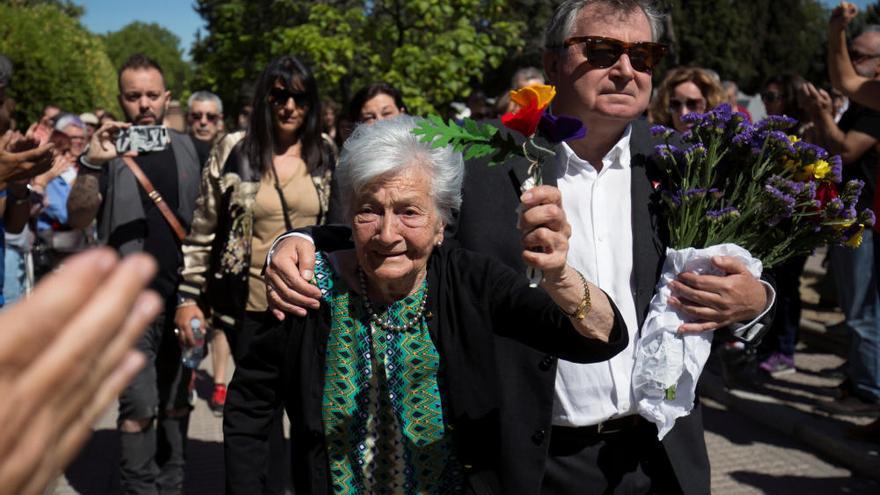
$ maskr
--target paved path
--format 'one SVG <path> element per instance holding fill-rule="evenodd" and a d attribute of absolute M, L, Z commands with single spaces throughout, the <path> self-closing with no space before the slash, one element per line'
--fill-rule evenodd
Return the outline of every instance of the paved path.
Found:
<path fill-rule="evenodd" d="M 771 493 L 809 495 L 844 493 L 856 495 L 880 493 L 880 486 L 873 482 L 851 477 L 850 471 L 822 460 L 805 445 L 740 415 L 727 410 L 719 403 L 706 399 L 704 403 L 706 438 L 712 464 L 712 485 L 714 494 L 730 495 Z M 223 462 L 221 420 L 212 415 L 205 402 L 210 392 L 210 380 L 204 371 L 198 384 L 199 398 L 191 421 L 186 490 L 187 495 L 210 495 L 223 493 Z M 116 470 L 118 453 L 117 438 L 114 429 L 115 411 L 109 411 L 99 423 L 94 436 L 51 493 L 58 495 L 96 495 L 118 493 L 118 477 Z"/>

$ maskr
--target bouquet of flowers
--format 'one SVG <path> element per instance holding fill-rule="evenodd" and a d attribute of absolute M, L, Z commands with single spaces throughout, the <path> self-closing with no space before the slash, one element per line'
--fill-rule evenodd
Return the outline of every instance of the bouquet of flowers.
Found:
<path fill-rule="evenodd" d="M 683 118 L 691 127 L 681 135 L 663 126 L 652 127 L 652 134 L 664 141 L 655 150 L 666 173 L 665 183 L 659 191 L 665 212 L 670 242 L 661 276 L 636 348 L 633 387 L 640 414 L 658 425 L 660 439 L 672 428 L 676 419 L 689 413 L 693 406 L 696 384 L 710 351 L 712 333 L 679 335 L 676 330 L 689 319 L 668 306 L 669 282 L 682 272 L 722 275 L 710 260 L 715 256 L 724 255 L 737 257 L 755 277 L 760 276 L 762 270 L 826 244 L 858 246 L 865 228 L 874 224 L 874 215 L 869 209 L 858 213 L 855 206 L 864 183 L 851 181 L 841 186 L 841 158 L 785 132 L 796 126 L 796 120 L 782 116 L 773 116 L 754 124 L 746 123 L 744 115 L 731 111 L 729 105 L 722 105 L 705 114 L 689 114 Z M 754 327 L 733 332 L 742 340 L 751 341 L 758 332 Z"/>
<path fill-rule="evenodd" d="M 452 145 L 455 150 L 463 153 L 465 159 L 478 158 L 491 155 L 490 166 L 503 162 L 509 155 L 520 155 L 529 161 L 528 178 L 520 186 L 520 193 L 542 184 L 542 166 L 545 160 L 555 157 L 555 153 L 543 143 L 556 144 L 565 140 L 583 138 L 586 130 L 580 120 L 564 116 L 555 116 L 546 110 L 556 94 L 555 87 L 547 85 L 532 85 L 510 93 L 511 100 L 520 106 L 519 110 L 503 115 L 501 121 L 504 126 L 515 131 L 525 138 L 520 144 L 511 133 L 502 134 L 497 127 L 487 124 L 482 124 L 466 118 L 460 125 L 451 121 L 445 124 L 439 116 L 429 116 L 414 132 L 435 147 Z M 540 270 L 529 268 L 527 274 L 532 287 L 536 287 L 542 277 Z"/>

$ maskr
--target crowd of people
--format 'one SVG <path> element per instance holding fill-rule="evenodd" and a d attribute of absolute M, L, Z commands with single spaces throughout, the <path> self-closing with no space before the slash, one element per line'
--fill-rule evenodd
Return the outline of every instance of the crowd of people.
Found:
<path fill-rule="evenodd" d="M 21 459 L 0 468 L 0 493 L 37 493 L 70 461 L 102 408 L 119 398 L 120 482 L 124 494 L 182 493 L 193 387 L 202 346 L 210 347 L 214 386 L 208 406 L 223 419 L 227 493 L 284 493 L 291 482 L 297 493 L 709 493 L 709 468 L 699 403 L 660 442 L 655 425 L 638 416 L 632 398 L 633 353 L 665 252 L 656 218 L 651 123 L 688 131 L 687 113 L 703 113 L 725 103 L 749 116 L 736 83 L 705 67 L 673 67 L 653 89 L 654 69 L 663 57 L 662 17 L 647 0 L 582 0 L 562 2 L 546 27 L 543 69 L 522 68 L 512 76 L 511 90 L 547 82 L 557 89 L 552 112 L 581 119 L 588 136 L 559 144 L 540 186 L 524 194 L 510 184 L 523 179 L 529 162 L 515 158 L 495 167 L 422 142 L 412 132 L 419 123 L 393 85 L 378 81 L 359 90 L 345 106 L 323 98 L 311 69 L 293 54 L 276 57 L 254 79 L 253 93 L 227 131 L 221 98 L 207 90 L 194 91 L 184 106 L 168 92 L 161 66 L 145 54 L 132 55 L 117 71 L 122 120 L 104 109 L 63 109 L 48 101 L 39 120 L 21 135 L 6 88 L 15 84 L 12 63 L 0 55 L 0 204 L 5 240 L 0 347 L 0 387 L 24 407 L 0 406 L 0 459 Z M 794 116 L 800 124 L 789 133 L 842 156 L 845 178 L 865 182 L 860 207 L 878 206 L 874 199 L 880 132 L 880 26 L 868 26 L 847 46 L 844 32 L 856 9 L 844 2 L 829 20 L 829 75 L 834 89 L 822 89 L 789 72 L 768 77 L 759 92 L 766 114 Z M 748 379 L 794 372 L 801 303 L 798 283 L 807 258 L 793 259 L 760 280 L 736 260 L 715 260 L 725 276 L 687 275 L 672 284 L 674 305 L 693 320 L 681 332 L 718 331 L 718 353 L 754 356 L 738 373 Z M 827 371 L 841 376 L 839 399 L 816 406 L 829 414 L 880 416 L 880 300 L 874 232 L 867 232 L 859 249 L 829 247 L 828 260 L 851 344 L 845 367 Z M 168 138 L 153 151 L 119 152 L 117 138 L 136 126 L 165 126 Z M 475 89 L 463 114 L 486 122 L 518 109 L 507 93 L 493 100 Z M 731 324 L 766 327 L 760 346 L 745 345 L 724 333 Z M 525 267 L 542 270 L 541 290 L 529 288 Z M 877 424 L 860 432 L 877 442 Z M 282 427 L 285 410 L 291 422 L 288 441 Z"/>

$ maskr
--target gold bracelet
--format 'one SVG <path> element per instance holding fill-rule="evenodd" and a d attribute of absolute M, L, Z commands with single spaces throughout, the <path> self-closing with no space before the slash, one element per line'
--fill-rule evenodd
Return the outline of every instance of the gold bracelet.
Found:
<path fill-rule="evenodd" d="M 570 313 L 563 310 L 562 311 L 565 315 L 576 320 L 582 320 L 589 312 L 591 308 L 591 298 L 588 283 L 583 274 L 576 270 L 581 279 L 583 286 L 584 294 L 576 309 Z"/>

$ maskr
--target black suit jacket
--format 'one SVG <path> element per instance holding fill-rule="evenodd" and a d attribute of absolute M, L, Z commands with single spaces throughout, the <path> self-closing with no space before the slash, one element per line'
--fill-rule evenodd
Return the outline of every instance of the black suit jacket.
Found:
<path fill-rule="evenodd" d="M 500 476 L 504 493 L 539 494 L 551 427 L 557 356 L 543 353 L 500 335 L 495 342 L 501 383 L 502 460 Z M 519 204 L 519 191 L 513 186 L 525 180 L 528 164 L 525 159 L 518 158 L 492 168 L 484 160 L 467 163 L 462 208 L 452 232 L 456 241 L 466 248 L 492 255 L 524 274 L 525 267 L 521 259 L 521 234 L 516 228 L 516 209 Z M 632 294 L 641 328 L 664 260 L 665 234 L 655 190 L 661 179 L 651 159 L 654 144 L 645 121 L 634 121 L 630 141 L 632 180 L 631 186 L 633 253 L 620 253 L 633 257 L 635 288 Z M 690 415 L 678 420 L 675 427 L 663 440 L 669 458 L 685 493 L 709 493 L 709 463 L 704 441 L 699 403 Z M 557 166 L 544 166 L 543 180 L 546 185 L 556 185 Z"/>

